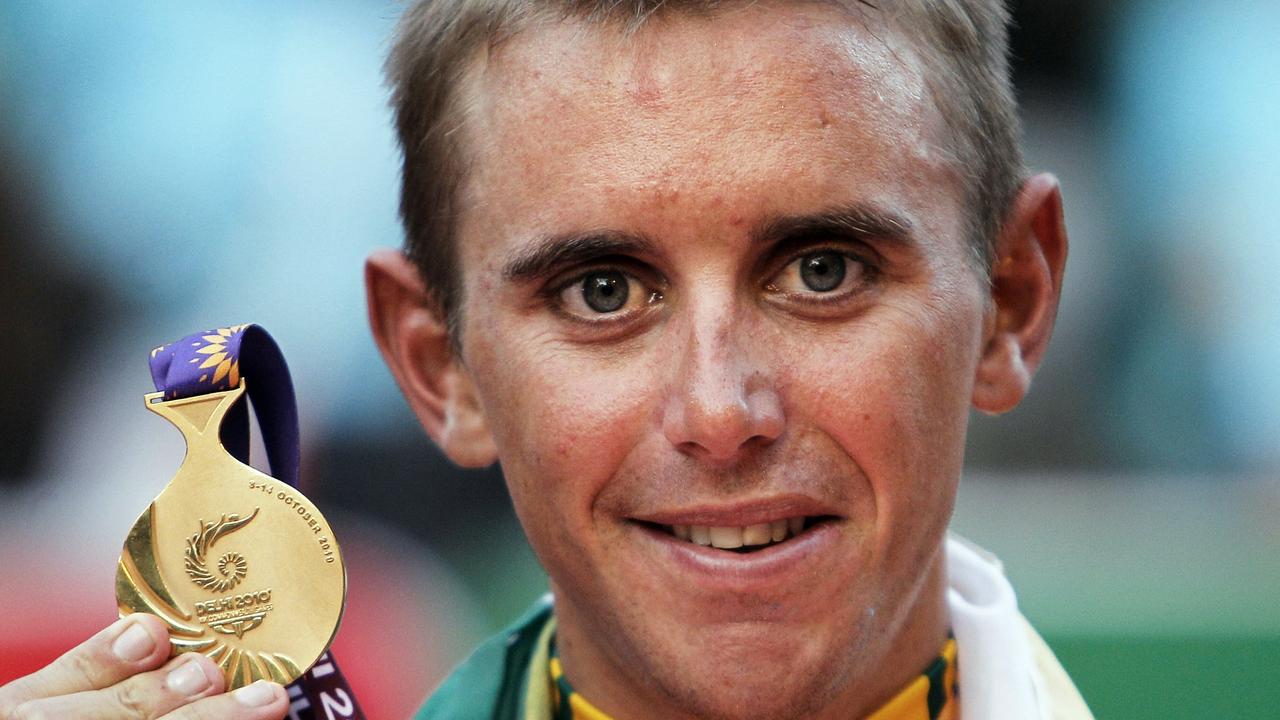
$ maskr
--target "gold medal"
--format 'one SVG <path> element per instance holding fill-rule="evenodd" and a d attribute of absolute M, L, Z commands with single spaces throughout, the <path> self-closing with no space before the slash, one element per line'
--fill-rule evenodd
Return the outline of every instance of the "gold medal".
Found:
<path fill-rule="evenodd" d="M 176 425 L 186 438 L 186 456 L 176 475 L 135 522 L 125 542 L 116 577 L 116 595 L 121 616 L 134 612 L 152 612 L 167 623 L 174 652 L 201 652 L 222 666 L 230 690 L 263 678 L 286 684 L 298 678 L 329 646 L 337 630 L 346 597 L 346 570 L 331 528 L 317 508 L 296 489 L 241 462 L 226 451 L 218 437 L 225 414 L 246 390 L 243 381 L 236 389 L 163 402 L 161 392 L 145 395 L 147 407 Z"/>

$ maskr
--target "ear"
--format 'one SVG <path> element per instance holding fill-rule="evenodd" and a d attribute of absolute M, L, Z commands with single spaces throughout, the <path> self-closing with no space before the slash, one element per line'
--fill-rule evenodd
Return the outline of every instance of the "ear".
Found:
<path fill-rule="evenodd" d="M 984 350 L 977 369 L 972 402 L 977 409 L 992 414 L 1008 412 L 1022 400 L 1048 345 L 1057 313 L 1068 246 L 1059 183 L 1055 177 L 1042 173 L 1024 182 L 1007 217 L 997 242 L 995 263 L 991 278 L 991 304 L 984 330 Z"/>
<path fill-rule="evenodd" d="M 373 335 L 383 357 L 404 395 L 427 433 L 453 462 L 464 467 L 485 467 L 496 461 L 496 448 L 469 372 L 455 355 L 446 324 L 415 266 L 401 251 L 380 249 L 366 260 L 365 279 L 369 318 Z"/>

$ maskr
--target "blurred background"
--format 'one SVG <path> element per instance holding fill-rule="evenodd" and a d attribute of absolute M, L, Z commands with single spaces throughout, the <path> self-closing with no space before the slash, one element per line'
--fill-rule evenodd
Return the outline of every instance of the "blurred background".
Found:
<path fill-rule="evenodd" d="M 41 665 L 114 618 L 113 565 L 130 524 L 178 467 L 181 436 L 143 408 L 147 349 L 200 329 L 249 321 L 265 324 L 286 351 L 298 390 L 303 422 L 304 488 L 330 516 L 349 556 L 353 596 L 335 649 L 371 717 L 405 717 L 473 642 L 507 623 L 546 587 L 516 524 L 497 470 L 464 473 L 451 468 L 425 439 L 379 359 L 365 325 L 360 263 L 370 248 L 398 245 L 397 160 L 379 69 L 400 5 L 382 0 L 180 3 L 53 1 L 0 3 L 0 438 L 0 683 Z M 1026 404 L 1002 418 L 975 417 L 955 529 L 1002 556 L 1028 616 L 1054 646 L 1100 718 L 1280 717 L 1280 311 L 1275 193 L 1280 179 L 1280 2 L 1168 0 L 1016 2 L 1013 46 L 1029 164 L 1057 172 L 1064 184 L 1072 250 L 1055 342 Z"/>

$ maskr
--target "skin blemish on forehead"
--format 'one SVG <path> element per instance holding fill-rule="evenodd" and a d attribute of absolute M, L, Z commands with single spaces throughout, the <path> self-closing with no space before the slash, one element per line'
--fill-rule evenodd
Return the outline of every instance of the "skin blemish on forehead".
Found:
<path fill-rule="evenodd" d="M 664 99 L 666 94 L 662 82 L 652 74 L 651 68 L 645 67 L 637 67 L 637 71 L 631 81 L 627 83 L 625 91 L 628 98 L 632 103 L 641 108 L 652 109 L 661 109 L 665 106 Z"/>

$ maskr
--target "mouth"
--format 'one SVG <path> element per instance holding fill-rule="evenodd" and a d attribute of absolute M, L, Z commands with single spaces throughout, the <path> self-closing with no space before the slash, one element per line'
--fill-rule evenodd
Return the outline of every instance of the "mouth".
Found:
<path fill-rule="evenodd" d="M 669 524 L 662 524 L 640 520 L 635 522 L 691 544 L 717 549 L 739 554 L 749 554 L 782 544 L 807 533 L 817 526 L 836 521 L 837 517 L 829 515 L 802 516 L 798 515 L 744 526 L 724 526 Z"/>

